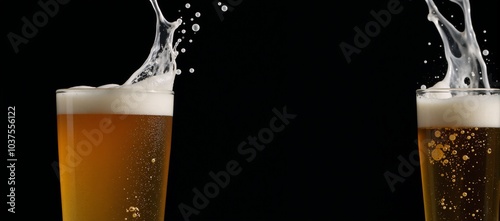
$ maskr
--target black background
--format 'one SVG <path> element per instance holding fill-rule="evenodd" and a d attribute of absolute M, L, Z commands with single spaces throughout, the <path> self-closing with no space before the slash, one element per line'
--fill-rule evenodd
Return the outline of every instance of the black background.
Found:
<path fill-rule="evenodd" d="M 178 66 L 183 72 L 175 81 L 175 110 L 166 220 L 184 220 L 178 207 L 182 203 L 192 206 L 193 188 L 201 189 L 212 180 L 208 173 L 225 169 L 227 161 L 236 160 L 242 168 L 206 207 L 188 218 L 192 220 L 284 220 L 299 218 L 311 220 L 423 220 L 420 172 L 416 160 L 416 119 L 414 91 L 423 84 L 431 84 L 447 70 L 439 35 L 433 24 L 427 20 L 428 9 L 424 0 L 400 0 L 401 13 L 392 15 L 386 26 L 374 30 L 370 42 L 347 62 L 339 46 L 343 42 L 354 45 L 355 27 L 365 30 L 366 25 L 377 21 L 369 12 L 387 10 L 388 3 L 396 0 L 327 2 L 323 1 L 294 1 L 220 0 L 231 8 L 222 14 L 215 1 L 188 1 L 192 8 L 186 9 L 184 0 L 160 0 L 159 4 L 169 21 L 182 17 L 186 23 L 177 30 L 186 29 L 186 40 L 178 46 L 187 50 L 177 58 Z M 145 60 L 153 43 L 155 23 L 153 11 L 148 1 L 88 1 L 72 0 L 58 8 L 57 13 L 38 28 L 38 32 L 15 52 L 7 36 L 11 32 L 22 36 L 23 17 L 30 19 L 42 10 L 36 0 L 7 1 L 0 4 L 2 26 L 1 63 L 5 116 L 9 106 L 16 106 L 16 214 L 5 213 L 8 220 L 42 219 L 47 220 L 61 220 L 59 182 L 52 165 L 57 159 L 55 89 L 79 85 L 96 86 L 109 83 L 123 83 Z M 498 87 L 497 1 L 472 1 L 472 19 L 480 47 L 491 51 L 487 57 L 492 86 Z M 283 112 L 284 107 L 289 114 L 296 115 L 282 132 L 275 133 L 272 141 L 249 162 L 237 150 L 238 145 L 268 126 L 274 115 L 273 108 Z M 442 6 L 443 13 L 456 15 L 454 21 L 461 21 L 457 6 L 448 2 Z M 391 174 L 400 178 L 391 188 L 383 174 Z M 196 34 L 190 31 L 191 18 L 202 27 Z M 4 168 L 4 182 L 8 181 L 9 171 Z M 8 209 L 8 197 L 4 197 L 4 211 Z M 194 12 L 201 12 L 201 18 L 194 18 Z M 8 186 L 4 185 L 4 196 L 8 194 Z M 189 73 L 188 68 L 195 68 L 195 73 Z"/>

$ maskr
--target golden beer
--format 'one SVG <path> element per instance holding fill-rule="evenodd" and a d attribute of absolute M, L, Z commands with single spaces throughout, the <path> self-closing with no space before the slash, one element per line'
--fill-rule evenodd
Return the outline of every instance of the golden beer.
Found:
<path fill-rule="evenodd" d="M 424 194 L 424 203 L 427 214 L 426 220 L 485 220 L 498 221 L 500 204 L 500 128 L 461 128 L 419 128 L 418 133 L 421 161 L 421 170 Z"/>
<path fill-rule="evenodd" d="M 161 92 L 115 89 L 68 89 L 57 93 L 58 117 L 57 115 L 60 177 L 63 217 L 63 221 L 114 220 L 130 220 L 163 221 L 165 205 L 171 142 L 173 96 L 171 92 Z"/>
<path fill-rule="evenodd" d="M 426 221 L 443 221 L 448 220 L 465 221 L 470 220 L 499 221 L 500 207 L 500 91 L 493 89 L 488 93 L 464 90 L 454 95 L 442 90 L 433 91 L 429 90 L 419 90 L 417 100 L 418 128 L 418 141 L 425 213 Z"/>

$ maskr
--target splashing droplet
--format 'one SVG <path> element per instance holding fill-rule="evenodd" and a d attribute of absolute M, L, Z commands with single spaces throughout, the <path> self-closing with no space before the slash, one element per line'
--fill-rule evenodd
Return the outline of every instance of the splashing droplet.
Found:
<path fill-rule="evenodd" d="M 487 68 L 483 58 L 472 26 L 470 5 L 469 1 L 456 1 L 452 0 L 452 2 L 457 4 L 463 9 L 464 21 L 465 23 L 463 31 L 457 30 L 455 26 L 444 17 L 439 11 L 433 0 L 426 0 L 429 9 L 428 20 L 434 23 L 439 32 L 439 33 L 444 44 L 444 48 L 448 67 L 446 75 L 444 79 L 434 85 L 437 87 L 462 88 L 477 88 L 481 87 L 480 80 L 482 80 L 482 86 L 489 89 L 488 77 L 483 77 L 478 75 L 472 76 L 471 73 L 481 73 L 485 76 L 487 76 Z M 462 80 L 466 77 L 470 78 L 470 84 L 467 84 Z"/>
<path fill-rule="evenodd" d="M 168 22 L 162 14 L 157 1 L 151 0 L 151 3 L 154 9 L 156 16 L 156 33 L 154 42 L 148 57 L 141 67 L 133 73 L 130 77 L 123 85 L 129 85 L 137 83 L 154 76 L 162 76 L 160 85 L 164 89 L 172 90 L 174 82 L 175 74 L 177 69 L 176 60 L 178 53 L 176 50 L 178 44 L 172 45 L 173 41 L 173 35 L 182 22 L 180 18 L 173 22 Z M 158 86 L 156 81 L 152 86 Z"/>

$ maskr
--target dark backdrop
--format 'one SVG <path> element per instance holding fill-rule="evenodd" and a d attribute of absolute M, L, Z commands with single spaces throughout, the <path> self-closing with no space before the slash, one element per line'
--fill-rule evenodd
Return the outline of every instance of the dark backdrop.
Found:
<path fill-rule="evenodd" d="M 186 29 L 185 40 L 178 46 L 187 50 L 178 57 L 178 66 L 183 72 L 175 81 L 175 110 L 166 220 L 185 220 L 179 207 L 193 206 L 194 189 L 200 190 L 214 182 L 210 174 L 225 170 L 227 163 L 239 163 L 240 173 L 231 177 L 227 186 L 219 188 L 207 205 L 194 211 L 188 220 L 287 220 L 298 218 L 309 220 L 423 220 L 421 185 L 417 151 L 414 91 L 423 84 L 429 85 L 447 70 L 439 36 L 433 24 L 426 19 L 428 9 L 424 0 L 392 0 L 331 2 L 317 1 L 286 1 L 220 0 L 230 8 L 224 13 L 215 1 L 189 1 L 191 8 L 185 9 L 185 0 L 160 0 L 159 4 L 169 21 L 182 17 L 187 22 L 179 30 Z M 15 106 L 15 157 L 8 157 L 8 145 L 4 150 L 5 158 L 15 158 L 15 186 L 4 184 L 4 196 L 10 194 L 9 187 L 15 187 L 15 214 L 4 212 L 9 220 L 24 220 L 33 217 L 46 220 L 61 220 L 59 182 L 52 164 L 57 161 L 55 90 L 76 85 L 96 86 L 109 83 L 123 83 L 146 59 L 154 37 L 154 13 L 147 0 L 128 2 L 113 0 L 102 1 L 58 0 L 13 0 L 1 2 L 2 58 L 1 67 L 5 113 Z M 498 87 L 497 2 L 472 1 L 472 19 L 481 47 L 491 51 L 487 58 L 493 83 Z M 261 151 L 247 152 L 237 151 L 240 144 L 260 135 L 266 143 Z M 286 124 L 281 131 L 270 134 L 269 125 L 273 118 L 281 116 Z M 460 20 L 455 5 L 445 4 L 442 10 Z M 202 27 L 196 34 L 189 30 L 192 23 L 197 23 Z M 30 21 L 35 27 L 23 33 L 23 27 Z M 9 182 L 10 170 L 6 167 L 3 182 Z M 17 35 L 21 42 L 13 43 L 8 38 Z M 51 4 L 47 12 L 39 3 Z M 200 12 L 202 17 L 194 18 L 194 12 Z M 195 73 L 189 73 L 188 68 L 195 68 Z M 10 207 L 4 202 L 4 211 Z"/>

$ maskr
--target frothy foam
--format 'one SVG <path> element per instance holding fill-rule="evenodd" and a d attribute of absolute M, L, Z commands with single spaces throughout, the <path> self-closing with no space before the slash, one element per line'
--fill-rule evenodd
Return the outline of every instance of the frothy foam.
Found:
<path fill-rule="evenodd" d="M 443 99 L 443 98 L 421 96 L 417 96 L 417 113 L 418 125 L 420 128 L 431 127 L 494 127 L 500 127 L 500 94 L 495 95 L 478 95 L 456 96 Z"/>
<path fill-rule="evenodd" d="M 464 17 L 464 30 L 460 31 L 440 13 L 433 0 L 426 0 L 429 9 L 428 20 L 434 23 L 443 41 L 448 69 L 444 79 L 434 84 L 431 90 L 438 88 L 461 88 L 470 90 L 457 91 L 443 90 L 436 92 L 432 92 L 417 96 L 418 127 L 453 127 L 457 126 L 474 127 L 500 127 L 500 95 L 497 93 L 493 95 L 486 93 L 483 95 L 474 95 L 473 89 L 486 88 L 490 88 L 487 73 L 487 68 L 482 56 L 472 25 L 470 4 L 468 0 L 449 0 L 452 2 L 459 5 L 462 10 Z M 421 89 L 425 89 L 424 85 Z"/>
<path fill-rule="evenodd" d="M 142 115 L 150 115 L 173 116 L 173 104 L 174 96 L 172 92 L 167 90 L 159 91 L 144 90 L 139 88 L 130 89 L 116 88 L 84 88 L 80 87 L 71 89 L 59 90 L 56 95 L 57 103 L 57 114 L 116 114 L 123 115 L 127 114 Z"/>

